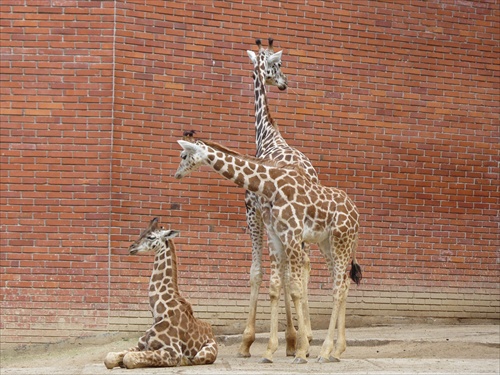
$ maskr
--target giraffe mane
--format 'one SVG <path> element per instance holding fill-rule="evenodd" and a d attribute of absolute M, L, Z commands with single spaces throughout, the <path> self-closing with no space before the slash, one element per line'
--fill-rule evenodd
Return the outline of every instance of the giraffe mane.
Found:
<path fill-rule="evenodd" d="M 221 144 L 210 140 L 206 140 L 198 139 L 198 141 L 216 150 L 239 158 L 245 160 L 263 165 L 277 167 L 286 167 L 287 164 L 274 161 L 270 159 L 261 159 L 240 153 L 237 151 Z"/>
<path fill-rule="evenodd" d="M 269 122 L 272 127 L 279 131 L 278 126 L 271 114 L 269 106 L 267 99 L 264 102 L 265 109 L 267 114 L 267 118 Z M 264 54 L 264 58 L 268 59 L 267 58 L 269 52 L 272 52 L 272 43 L 273 39 L 269 38 L 270 45 L 267 51 L 262 46 L 262 45 L 259 38 L 257 44 L 259 46 L 259 50 L 258 54 L 262 59 L 261 55 Z M 266 84 L 264 81 L 260 83 L 262 84 L 261 90 L 266 90 L 265 86 Z M 253 74 L 257 74 L 258 67 L 257 66 Z"/>
<path fill-rule="evenodd" d="M 278 126 L 274 119 L 271 115 L 268 103 L 267 104 L 267 100 L 265 104 L 267 115 L 268 120 L 273 127 L 274 128 L 277 130 L 278 130 Z"/>
<path fill-rule="evenodd" d="M 286 169 L 290 170 L 294 170 L 304 176 L 308 176 L 307 175 L 304 168 L 297 164 L 293 164 L 284 162 L 277 161 L 270 159 L 263 159 L 239 153 L 238 151 L 222 145 L 219 143 L 210 140 L 206 140 L 198 139 L 197 142 L 200 142 L 218 151 L 240 158 L 240 159 L 266 166 Z"/>

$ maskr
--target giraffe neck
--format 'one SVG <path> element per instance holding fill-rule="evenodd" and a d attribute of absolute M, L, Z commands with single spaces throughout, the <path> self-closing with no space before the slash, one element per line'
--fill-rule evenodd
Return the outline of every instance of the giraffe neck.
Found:
<path fill-rule="evenodd" d="M 155 254 L 155 259 L 152 274 L 150 280 L 149 296 L 151 308 L 155 311 L 155 305 L 159 296 L 167 294 L 169 297 L 163 297 L 163 300 L 169 300 L 178 296 L 179 294 L 177 279 L 177 261 L 174 244 L 169 239 L 169 244 L 170 250 L 162 249 Z M 166 247 L 167 245 L 162 241 L 161 246 Z"/>
<path fill-rule="evenodd" d="M 263 75 L 258 67 L 256 67 L 253 75 L 254 79 L 255 114 L 255 118 L 257 157 L 263 154 L 265 150 L 271 146 L 270 142 L 266 141 L 273 139 L 275 134 L 279 136 L 279 131 L 270 113 L 268 105 L 266 88 L 264 76 Z M 269 135 L 273 133 L 273 137 Z"/>
<path fill-rule="evenodd" d="M 202 144 L 206 151 L 204 162 L 225 178 L 233 182 L 237 185 L 260 196 L 271 199 L 277 191 L 277 180 L 281 177 L 285 176 L 290 172 L 294 172 L 285 169 L 256 162 L 251 158 L 240 155 L 224 149 L 216 149 L 203 143 Z"/>

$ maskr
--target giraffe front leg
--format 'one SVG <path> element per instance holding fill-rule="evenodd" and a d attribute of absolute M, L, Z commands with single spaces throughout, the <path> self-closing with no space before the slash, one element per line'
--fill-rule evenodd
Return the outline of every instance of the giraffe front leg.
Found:
<path fill-rule="evenodd" d="M 273 266 L 270 282 L 269 293 L 271 306 L 270 327 L 270 335 L 267 349 L 261 360 L 261 363 L 273 363 L 273 353 L 277 350 L 279 341 L 278 340 L 278 313 L 282 276 L 282 265 L 273 262 L 274 255 L 272 257 L 271 262 Z"/>
<path fill-rule="evenodd" d="M 305 324 L 305 330 L 307 339 L 309 343 L 312 341 L 312 331 L 309 311 L 308 298 L 308 286 L 310 271 L 311 270 L 309 257 L 307 254 L 309 250 L 309 246 L 304 244 L 303 264 L 302 285 L 302 307 Z M 288 266 L 286 275 L 287 279 L 284 284 L 285 298 L 285 302 L 287 317 L 286 344 L 287 342 L 286 352 L 287 356 L 294 356 L 296 347 L 297 336 L 297 332 L 293 324 L 290 304 L 291 300 L 289 289 L 287 286 L 290 281 L 289 268 Z M 309 351 L 305 356 L 309 357 Z"/>
<path fill-rule="evenodd" d="M 251 287 L 249 312 L 246 325 L 242 337 L 242 341 L 239 348 L 237 356 L 243 358 L 247 358 L 251 356 L 250 351 L 251 346 L 255 340 L 255 326 L 257 306 L 259 291 L 262 280 L 262 275 L 260 271 L 254 271 L 252 266 L 250 284 Z"/>
<path fill-rule="evenodd" d="M 123 351 L 121 352 L 109 352 L 104 360 L 104 363 L 107 369 L 112 369 L 115 367 L 124 367 L 123 362 L 123 357 L 130 351 Z"/>
<path fill-rule="evenodd" d="M 181 350 L 180 345 L 174 345 L 170 347 L 152 351 L 128 352 L 123 358 L 124 366 L 128 369 L 150 367 L 175 367 L 181 364 L 183 357 Z"/>
<path fill-rule="evenodd" d="M 294 303 L 296 313 L 297 313 L 298 330 L 297 335 L 297 343 L 296 348 L 295 357 L 293 361 L 294 364 L 300 364 L 307 363 L 307 358 L 309 347 L 309 342 L 307 338 L 306 327 L 303 311 L 303 303 L 302 284 L 301 280 L 295 280 L 291 282 L 291 297 Z"/>
<path fill-rule="evenodd" d="M 138 340 L 138 346 L 130 348 L 121 352 L 109 352 L 104 361 L 105 366 L 109 369 L 116 367 L 125 367 L 123 363 L 123 359 L 125 355 L 129 352 L 133 352 L 143 350 L 145 347 L 146 334 Z"/>
<path fill-rule="evenodd" d="M 285 235 L 281 238 L 286 247 L 286 253 L 290 275 L 290 295 L 294 305 L 297 318 L 298 329 L 295 356 L 293 363 L 298 364 L 307 363 L 306 359 L 309 348 L 309 342 L 307 338 L 306 327 L 304 316 L 303 301 L 303 289 L 304 261 L 302 243 L 298 238 L 291 239 L 290 237 Z"/>
<path fill-rule="evenodd" d="M 247 358 L 251 356 L 250 352 L 250 348 L 255 340 L 255 327 L 257 307 L 260 286 L 262 282 L 262 259 L 263 237 L 263 224 L 260 212 L 257 208 L 257 198 L 254 194 L 247 192 L 245 200 L 247 211 L 247 222 L 250 233 L 252 244 L 252 263 L 250 271 L 250 297 L 249 312 L 246 325 L 242 337 L 242 341 L 237 354 L 238 357 Z"/>
<path fill-rule="evenodd" d="M 249 312 L 245 329 L 242 336 L 242 341 L 237 354 L 238 357 L 247 358 L 251 356 L 250 351 L 251 346 L 255 340 L 255 327 L 257 306 L 260 286 L 262 281 L 262 273 L 260 268 L 260 264 L 256 265 L 254 262 L 251 267 L 250 280 L 251 291 L 250 294 L 250 305 Z"/>

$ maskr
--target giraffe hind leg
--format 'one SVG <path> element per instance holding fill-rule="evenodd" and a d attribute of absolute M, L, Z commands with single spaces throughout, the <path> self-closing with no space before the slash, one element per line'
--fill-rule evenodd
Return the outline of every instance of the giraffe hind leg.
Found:
<path fill-rule="evenodd" d="M 338 245 L 335 237 L 327 241 L 318 244 L 321 251 L 326 257 L 328 266 L 332 276 L 333 286 L 333 305 L 327 334 L 320 351 L 317 361 L 322 362 L 338 361 L 341 353 L 345 350 L 345 317 L 346 299 L 348 291 L 347 266 L 348 267 L 349 258 L 343 256 L 344 252 L 342 247 Z M 332 357 L 331 354 L 334 348 L 335 329 L 338 328 L 338 334 L 336 350 Z"/>
<path fill-rule="evenodd" d="M 349 286 L 349 281 L 347 280 L 344 285 L 344 289 L 341 293 L 341 298 L 338 317 L 337 324 L 337 338 L 334 350 L 334 354 L 329 357 L 329 361 L 336 362 L 340 361 L 340 356 L 345 350 L 347 346 L 346 339 L 345 322 L 346 310 L 346 303 L 348 294 Z"/>
<path fill-rule="evenodd" d="M 209 339 L 204 345 L 199 352 L 195 355 L 191 361 L 192 365 L 199 365 L 210 364 L 214 363 L 217 357 L 218 352 L 218 348 L 217 343 L 214 339 Z"/>
<path fill-rule="evenodd" d="M 312 341 L 313 337 L 312 329 L 311 325 L 309 309 L 308 298 L 308 287 L 310 276 L 311 268 L 310 263 L 309 252 L 310 248 L 308 244 L 303 243 L 304 254 L 303 277 L 303 311 L 306 327 L 306 332 L 309 343 Z"/>
<path fill-rule="evenodd" d="M 289 276 L 285 274 L 285 279 L 286 279 L 283 283 L 284 298 L 285 302 L 286 322 L 286 331 L 285 335 L 286 341 L 286 356 L 293 356 L 295 355 L 297 336 L 297 332 L 294 326 L 292 313 L 291 302 L 292 302 L 288 285 L 289 281 Z"/>

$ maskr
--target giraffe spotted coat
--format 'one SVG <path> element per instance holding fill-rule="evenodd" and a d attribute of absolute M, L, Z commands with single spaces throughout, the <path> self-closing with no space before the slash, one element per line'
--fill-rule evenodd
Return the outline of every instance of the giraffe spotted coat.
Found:
<path fill-rule="evenodd" d="M 333 282 L 333 305 L 328 332 L 318 358 L 320 362 L 337 361 L 346 348 L 345 329 L 346 302 L 349 286 L 347 271 L 350 259 L 351 263 L 350 277 L 358 284 L 361 279 L 361 269 L 355 258 L 359 227 L 359 213 L 354 203 L 343 190 L 324 186 L 309 179 L 301 168 L 296 166 L 283 166 L 271 161 L 266 161 L 241 155 L 234 151 L 212 142 L 200 141 L 193 143 L 185 141 L 178 141 L 183 149 L 179 166 L 175 175 L 179 180 L 205 164 L 227 179 L 265 199 L 268 204 L 264 211 L 268 234 L 275 247 L 282 249 L 277 253 L 285 255 L 290 266 L 290 294 L 294 304 L 298 323 L 297 343 L 294 364 L 307 362 L 306 358 L 309 345 L 306 334 L 306 329 L 303 311 L 303 259 L 302 242 L 316 243 L 326 260 Z M 334 342 L 336 326 L 338 330 L 337 339 Z"/>
<path fill-rule="evenodd" d="M 125 351 L 116 353 L 112 352 L 108 354 L 105 360 L 106 367 L 110 369 L 117 366 L 129 368 L 148 367 L 170 367 L 182 365 L 192 365 L 211 364 L 216 360 L 218 351 L 217 343 L 213 334 L 211 325 L 194 317 L 192 306 L 179 292 L 177 281 L 177 259 L 174 245 L 172 238 L 178 235 L 177 231 L 165 229 L 159 226 L 158 219 L 154 218 L 140 236 L 129 248 L 129 253 L 133 255 L 154 250 L 155 260 L 149 286 L 149 301 L 154 323 L 139 340 L 137 346 Z"/>

